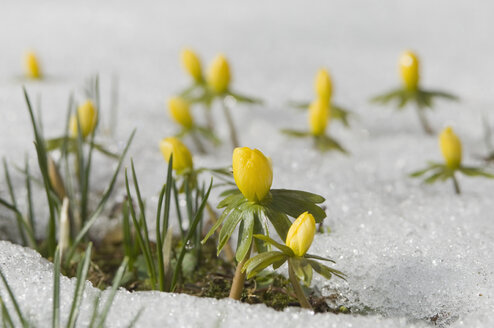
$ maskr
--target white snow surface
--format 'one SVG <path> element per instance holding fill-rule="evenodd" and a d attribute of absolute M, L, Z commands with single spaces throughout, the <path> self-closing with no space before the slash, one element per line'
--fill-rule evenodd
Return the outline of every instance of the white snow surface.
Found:
<path fill-rule="evenodd" d="M 218 51 L 227 54 L 233 69 L 233 89 L 265 99 L 264 105 L 232 107 L 243 145 L 258 148 L 273 159 L 274 188 L 291 188 L 315 192 L 325 196 L 330 233 L 317 235 L 310 252 L 337 260 L 335 267 L 349 275 L 346 282 L 315 277 L 314 284 L 323 294 L 339 294 L 338 303 L 364 313 L 351 315 L 316 314 L 294 308 L 280 313 L 261 305 L 253 306 L 227 300 L 201 299 L 190 296 L 152 292 L 119 291 L 107 322 L 108 327 L 125 327 L 141 307 L 145 309 L 136 325 L 140 327 L 264 327 L 418 327 L 436 324 L 454 327 L 494 327 L 494 222 L 493 181 L 459 177 L 464 194 L 456 197 L 449 183 L 426 186 L 406 175 L 424 166 L 427 160 L 441 160 L 436 138 L 423 135 L 412 108 L 396 113 L 392 108 L 369 105 L 368 98 L 398 85 L 397 58 L 404 49 L 414 49 L 422 59 L 422 80 L 425 87 L 445 89 L 462 97 L 459 103 L 438 101 L 436 110 L 428 115 L 436 131 L 451 123 L 463 141 L 465 163 L 479 166 L 478 156 L 486 153 L 483 141 L 482 120 L 492 109 L 492 78 L 494 70 L 492 35 L 494 3 L 439 0 L 393 1 L 247 1 L 88 1 L 80 2 L 3 0 L 0 9 L 0 102 L 0 156 L 7 158 L 10 164 L 21 163 L 27 152 L 34 167 L 33 138 L 20 86 L 25 84 L 33 99 L 40 95 L 45 131 L 49 138 L 62 133 L 67 100 L 72 90 L 82 102 L 81 87 L 88 76 L 99 72 L 102 86 L 102 125 L 107 126 L 117 118 L 116 136 L 110 138 L 117 150 L 135 126 L 138 132 L 129 154 L 134 158 L 144 196 L 152 200 L 148 206 L 153 209 L 166 167 L 156 146 L 160 139 L 177 132 L 167 115 L 164 100 L 189 83 L 177 60 L 180 49 L 188 45 L 200 52 L 205 66 Z M 290 139 L 278 132 L 282 128 L 306 128 L 306 114 L 286 107 L 287 100 L 308 100 L 313 97 L 313 76 L 319 67 L 329 67 L 335 86 L 335 101 L 356 112 L 350 131 L 333 122 L 329 130 L 351 153 L 350 157 L 334 153 L 321 155 L 305 140 Z M 52 266 L 33 251 L 0 241 L 0 263 L 22 306 L 37 326 L 51 326 Z M 48 78 L 39 83 L 21 79 L 20 59 L 24 49 L 36 49 Z M 228 143 L 208 156 L 194 156 L 196 166 L 221 167 L 231 163 L 231 150 Z M 97 158 L 98 169 L 93 187 L 103 189 L 113 168 L 106 159 Z M 115 76 L 119 83 L 119 112 L 116 118 L 108 112 L 110 81 Z M 62 322 L 66 319 L 75 280 L 62 278 Z M 16 234 L 11 216 L 0 207 L 0 238 Z M 88 284 L 79 325 L 86 326 L 96 290 Z M 214 110 L 222 136 L 228 135 L 218 108 Z M 22 190 L 22 178 L 13 179 L 17 189 Z M 0 195 L 7 195 L 2 174 Z M 123 195 L 122 183 L 118 183 L 116 195 Z M 39 218 L 40 230 L 47 221 Z M 201 108 L 193 109 L 201 119 Z"/>

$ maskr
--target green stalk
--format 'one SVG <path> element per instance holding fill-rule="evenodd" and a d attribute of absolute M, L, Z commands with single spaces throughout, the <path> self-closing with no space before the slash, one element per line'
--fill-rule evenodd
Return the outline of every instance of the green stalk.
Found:
<path fill-rule="evenodd" d="M 245 277 L 246 279 L 246 273 L 241 271 L 247 261 L 250 257 L 252 247 L 252 243 L 243 260 L 238 263 L 236 269 L 231 288 L 230 292 L 229 297 L 235 300 L 240 300 L 241 295 L 244 287 Z"/>
<path fill-rule="evenodd" d="M 291 263 L 291 259 L 288 260 L 289 278 L 292 285 L 298 300 L 302 308 L 304 308 L 312 310 L 312 308 L 305 295 L 299 283 L 299 281 L 294 271 Z"/>
<path fill-rule="evenodd" d="M 434 135 L 434 132 L 427 119 L 425 115 L 423 107 L 419 106 L 417 106 L 416 109 L 417 114 L 422 127 L 425 133 L 429 135 Z"/>
<path fill-rule="evenodd" d="M 461 194 L 461 190 L 457 179 L 454 173 L 453 172 L 452 179 L 455 192 L 457 195 Z"/>
<path fill-rule="evenodd" d="M 230 136 L 233 148 L 239 147 L 239 142 L 234 123 L 233 118 L 231 115 L 230 111 L 225 102 L 225 100 L 222 100 L 222 104 L 223 110 L 225 117 L 226 118 L 230 133 Z"/>

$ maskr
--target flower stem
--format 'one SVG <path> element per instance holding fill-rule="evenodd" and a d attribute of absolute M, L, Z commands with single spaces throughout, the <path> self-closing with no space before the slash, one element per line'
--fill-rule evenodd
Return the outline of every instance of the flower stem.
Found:
<path fill-rule="evenodd" d="M 461 194 L 461 190 L 457 179 L 455 175 L 453 173 L 452 179 L 455 192 L 457 195 Z"/>
<path fill-rule="evenodd" d="M 289 259 L 288 263 L 289 273 L 289 278 L 301 307 L 307 309 L 311 309 L 312 311 L 312 308 L 305 295 L 299 283 L 299 281 L 292 267 L 291 261 Z"/>
<path fill-rule="evenodd" d="M 423 129 L 425 133 L 429 135 L 433 135 L 434 133 L 434 132 L 427 120 L 426 115 L 425 117 L 424 109 L 421 107 L 416 107 L 416 111 L 420 122 Z"/>
<path fill-rule="evenodd" d="M 236 131 L 231 113 L 224 100 L 223 99 L 222 104 L 222 105 L 225 117 L 226 117 L 230 132 L 230 136 L 232 143 L 233 148 L 235 148 L 239 146 L 238 138 L 236 132 Z"/>
<path fill-rule="evenodd" d="M 200 154 L 206 154 L 206 151 L 202 143 L 195 130 L 192 130 L 190 134 L 193 141 L 197 149 Z"/>
<path fill-rule="evenodd" d="M 240 300 L 241 295 L 243 290 L 246 274 L 242 273 L 242 269 L 247 260 L 249 259 L 251 251 L 252 246 L 252 244 L 243 260 L 238 263 L 236 269 L 231 288 L 230 292 L 229 297 L 236 300 Z"/>
<path fill-rule="evenodd" d="M 212 133 L 214 130 L 214 122 L 212 114 L 212 110 L 211 103 L 210 105 L 209 103 L 205 105 L 205 113 L 206 123 L 208 128 Z"/>

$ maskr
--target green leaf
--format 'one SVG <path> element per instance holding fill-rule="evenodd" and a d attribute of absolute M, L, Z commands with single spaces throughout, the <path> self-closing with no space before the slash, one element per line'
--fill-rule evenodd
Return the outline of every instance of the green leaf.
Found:
<path fill-rule="evenodd" d="M 409 177 L 419 177 L 423 175 L 433 169 L 435 168 L 429 166 L 424 169 L 423 169 L 416 171 L 413 172 L 409 174 Z"/>
<path fill-rule="evenodd" d="M 226 210 L 224 210 L 220 217 L 218 219 L 214 224 L 206 235 L 201 242 L 203 245 L 210 237 L 221 225 L 225 219 L 228 215 L 230 211 Z"/>
<path fill-rule="evenodd" d="M 340 271 L 331 268 L 316 261 L 312 260 L 307 260 L 308 262 L 312 267 L 315 271 L 324 277 L 329 280 L 332 276 L 333 274 L 338 277 L 345 280 L 345 274 Z"/>
<path fill-rule="evenodd" d="M 236 193 L 232 193 L 229 195 L 227 195 L 222 201 L 221 200 L 217 206 L 217 208 L 223 208 L 225 207 L 230 208 L 234 208 L 239 206 L 243 201 L 247 201 L 244 197 L 240 192 Z"/>
<path fill-rule="evenodd" d="M 444 179 L 451 176 L 446 173 L 448 172 L 442 171 L 438 171 L 440 172 L 436 172 L 424 180 L 424 183 L 429 184 L 431 184 L 435 182 L 439 179 L 445 180 Z"/>
<path fill-rule="evenodd" d="M 310 259 L 314 259 L 336 263 L 334 260 L 327 258 L 311 254 L 306 254 L 305 253 L 304 258 Z"/>
<path fill-rule="evenodd" d="M 292 223 L 291 222 L 288 218 L 286 214 L 273 210 L 269 207 L 264 210 L 265 215 L 271 223 L 282 240 L 285 240 L 289 229 Z"/>
<path fill-rule="evenodd" d="M 401 99 L 403 96 L 404 90 L 402 89 L 395 89 L 381 95 L 376 96 L 371 99 L 371 102 L 383 104 L 386 104 L 392 100 L 397 99 Z"/>
<path fill-rule="evenodd" d="M 321 151 L 324 152 L 334 150 L 336 150 L 344 154 L 348 154 L 348 151 L 336 140 L 326 135 L 320 135 L 322 136 L 318 136 L 314 139 L 316 147 Z"/>
<path fill-rule="evenodd" d="M 290 129 L 283 129 L 282 128 L 281 133 L 288 135 L 292 137 L 296 137 L 300 138 L 303 137 L 307 137 L 311 136 L 311 133 L 307 131 L 294 130 Z"/>
<path fill-rule="evenodd" d="M 460 100 L 459 97 L 450 93 L 438 90 L 430 90 L 428 91 L 422 91 L 426 93 L 427 93 L 429 97 L 435 97 L 442 98 L 454 101 L 458 101 Z"/>
<path fill-rule="evenodd" d="M 290 107 L 298 109 L 307 110 L 311 104 L 308 102 L 290 101 L 286 104 Z"/>
<path fill-rule="evenodd" d="M 312 201 L 303 198 L 299 198 L 299 196 L 284 192 L 284 189 L 280 192 L 280 189 L 275 189 L 271 190 L 272 200 L 269 206 L 273 211 L 277 211 L 288 215 L 292 217 L 297 218 L 301 214 L 307 211 L 314 216 L 317 223 L 320 223 L 326 216 L 326 212 Z"/>
<path fill-rule="evenodd" d="M 264 227 L 261 221 L 262 220 L 257 219 L 255 220 L 254 221 L 254 225 L 253 236 L 258 235 L 269 235 L 268 226 Z M 255 238 L 254 241 L 257 253 L 263 253 L 268 251 L 268 248 L 262 240 Z M 258 217 L 261 218 L 261 214 L 258 214 Z"/>
<path fill-rule="evenodd" d="M 271 190 L 272 195 L 274 192 L 276 195 L 280 195 L 284 197 L 287 197 L 299 199 L 308 202 L 317 203 L 315 204 L 322 203 L 326 200 L 325 199 L 324 197 L 314 193 L 303 191 L 298 190 L 282 189 L 275 189 Z"/>
<path fill-rule="evenodd" d="M 340 106 L 332 104 L 331 107 L 331 117 L 336 120 L 340 120 L 342 122 L 345 127 L 350 127 L 348 119 L 352 114 L 349 110 L 347 110 Z"/>
<path fill-rule="evenodd" d="M 254 225 L 254 221 L 258 219 L 256 214 L 254 214 L 254 211 L 245 211 L 244 218 L 242 224 L 244 229 L 239 230 L 239 234 L 238 238 L 239 242 L 236 252 L 236 258 L 238 262 L 241 262 L 245 257 L 249 251 L 252 243 Z"/>
<path fill-rule="evenodd" d="M 459 168 L 460 172 L 468 176 L 474 176 L 472 177 L 479 176 L 490 178 L 494 178 L 494 174 L 492 174 L 481 169 L 482 168 L 468 167 L 463 167 L 463 166 Z"/>
<path fill-rule="evenodd" d="M 280 263 L 278 262 L 284 263 L 288 257 L 285 254 L 277 251 L 271 251 L 269 252 L 261 253 L 247 260 L 242 269 L 242 271 L 247 273 L 247 278 L 249 279 L 253 277 L 273 263 Z"/>
<path fill-rule="evenodd" d="M 262 104 L 262 100 L 261 100 L 257 98 L 250 97 L 236 93 L 229 91 L 226 93 L 234 98 L 234 99 L 240 103 L 257 104 Z"/>
<path fill-rule="evenodd" d="M 217 249 L 217 253 L 219 254 L 226 243 L 235 229 L 242 219 L 242 215 L 243 213 L 239 210 L 235 209 L 230 213 L 224 221 L 224 223 L 220 231 Z"/>
<path fill-rule="evenodd" d="M 291 248 L 287 246 L 277 242 L 271 238 L 267 236 L 259 234 L 256 234 L 252 236 L 256 238 L 264 241 L 279 249 L 280 250 L 288 256 L 292 257 L 295 256 L 292 249 Z"/>

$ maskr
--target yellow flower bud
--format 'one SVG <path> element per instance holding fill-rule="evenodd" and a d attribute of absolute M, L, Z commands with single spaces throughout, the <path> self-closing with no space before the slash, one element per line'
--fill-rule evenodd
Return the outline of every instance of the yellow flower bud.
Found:
<path fill-rule="evenodd" d="M 310 132 L 315 136 L 319 136 L 324 134 L 330 118 L 330 110 L 329 103 L 322 100 L 323 99 L 319 99 L 312 102 L 309 108 L 309 117 L 308 115 L 309 120 Z"/>
<path fill-rule="evenodd" d="M 24 61 L 26 72 L 27 77 L 35 79 L 39 79 L 42 78 L 42 74 L 38 60 L 34 52 L 27 52 L 24 57 Z"/>
<path fill-rule="evenodd" d="M 173 97 L 168 100 L 168 104 L 169 112 L 172 118 L 179 124 L 188 129 L 193 126 L 193 119 L 191 115 L 189 107 L 189 103 L 184 99 L 180 97 Z"/>
<path fill-rule="evenodd" d="M 258 202 L 264 199 L 269 192 L 272 184 L 273 175 L 272 171 L 271 162 L 262 152 L 257 149 L 251 149 L 247 147 L 238 147 L 234 149 L 232 161 L 233 175 L 237 186 L 242 193 L 249 201 Z"/>
<path fill-rule="evenodd" d="M 410 51 L 405 51 L 401 56 L 399 60 L 399 64 L 402 81 L 406 89 L 411 90 L 417 90 L 418 86 L 420 74 L 419 73 L 419 61 L 418 57 L 414 53 Z"/>
<path fill-rule="evenodd" d="M 230 74 L 230 70 L 228 62 L 224 55 L 220 54 L 213 61 L 210 67 L 209 72 L 207 79 L 207 83 L 212 90 L 217 93 L 221 93 L 225 92 L 228 88 L 231 78 Z"/>
<path fill-rule="evenodd" d="M 203 79 L 200 59 L 199 58 L 195 52 L 190 49 L 184 49 L 181 53 L 181 61 L 184 68 L 193 78 L 196 82 L 201 82 Z"/>
<path fill-rule="evenodd" d="M 315 81 L 315 87 L 316 95 L 321 99 L 329 103 L 332 93 L 332 84 L 330 76 L 327 70 L 325 69 L 320 69 L 317 73 Z"/>
<path fill-rule="evenodd" d="M 313 216 L 306 211 L 295 220 L 288 231 L 286 241 L 286 245 L 292 249 L 296 256 L 300 257 L 304 255 L 310 247 L 312 243 L 315 233 L 316 228 L 315 224 L 315 220 Z"/>
<path fill-rule="evenodd" d="M 446 163 L 446 166 L 451 169 L 456 169 L 460 166 L 462 159 L 462 146 L 460 140 L 451 127 L 446 127 L 441 133 L 439 137 L 439 142 L 442 153 Z"/>
<path fill-rule="evenodd" d="M 169 162 L 170 157 L 173 153 L 173 169 L 179 173 L 183 172 L 185 170 L 193 168 L 192 156 L 188 148 L 178 139 L 174 137 L 169 137 L 162 140 L 161 141 L 159 146 L 163 156 L 166 161 Z"/>
<path fill-rule="evenodd" d="M 92 133 L 96 126 L 98 113 L 96 108 L 91 100 L 88 100 L 78 107 L 77 112 L 81 129 L 81 132 L 83 139 Z M 78 134 L 78 130 L 77 119 L 76 115 L 72 115 L 70 122 L 70 128 L 72 136 L 76 137 Z"/>

